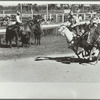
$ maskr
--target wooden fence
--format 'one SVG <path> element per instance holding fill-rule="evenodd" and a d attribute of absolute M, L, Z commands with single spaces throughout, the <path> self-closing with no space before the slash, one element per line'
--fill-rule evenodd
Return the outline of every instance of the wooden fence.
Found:
<path fill-rule="evenodd" d="M 42 17 L 45 21 L 49 20 L 46 18 L 52 19 L 53 17 L 53 21 L 56 22 L 66 22 L 67 20 L 68 14 L 64 13 L 64 11 L 59 11 L 53 10 L 55 11 L 49 11 L 47 16 L 46 11 L 42 11 L 38 13 L 34 12 L 35 11 L 31 12 L 27 12 L 29 13 L 22 12 L 22 19 L 27 19 L 29 17 L 34 17 L 32 16 L 38 14 L 42 16 Z M 93 16 L 97 15 L 100 16 L 100 14 L 92 13 L 74 13 L 74 16 L 75 14 L 78 18 L 81 14 L 82 18 L 82 20 L 87 20 Z M 6 16 L 16 15 L 16 11 L 9 11 L 11 12 L 6 11 L 2 11 L 0 14 L 0 18 L 2 18 Z"/>

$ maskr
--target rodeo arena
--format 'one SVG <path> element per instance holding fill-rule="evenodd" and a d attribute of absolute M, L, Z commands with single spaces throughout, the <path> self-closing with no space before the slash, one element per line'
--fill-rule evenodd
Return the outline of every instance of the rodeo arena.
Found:
<path fill-rule="evenodd" d="M 100 8 L 99 4 L 92 5 L 88 4 L 82 4 L 84 5 L 76 4 L 71 5 L 65 4 L 46 4 L 42 5 L 34 4 L 34 7 L 32 7 L 32 4 L 27 5 L 29 8 L 27 12 L 25 9 L 25 4 L 20 4 L 13 9 L 7 9 L 9 8 L 5 7 L 1 10 L 0 11 L 0 81 L 3 82 L 56 82 L 79 83 L 99 83 L 100 81 L 100 61 L 99 63 L 100 57 L 100 12 L 96 10 L 93 9 L 97 7 Z M 43 5 L 44 9 L 37 9 L 35 8 L 39 8 Z M 49 8 L 51 7 L 52 9 Z"/>

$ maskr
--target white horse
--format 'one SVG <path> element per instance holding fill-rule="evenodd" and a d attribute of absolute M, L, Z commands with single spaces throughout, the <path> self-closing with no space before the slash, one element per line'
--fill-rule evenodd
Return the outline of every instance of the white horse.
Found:
<path fill-rule="evenodd" d="M 65 36 L 69 46 L 70 46 L 70 47 L 75 53 L 78 57 L 79 58 L 80 58 L 77 52 L 78 52 L 78 45 L 76 46 L 75 47 L 73 38 L 77 36 L 76 35 L 75 33 L 70 31 L 65 25 L 61 25 L 61 26 L 58 30 L 58 31 L 61 35 Z"/>
<path fill-rule="evenodd" d="M 75 33 L 70 31 L 65 25 L 61 25 L 60 29 L 57 31 L 59 32 L 64 36 L 66 36 L 66 38 L 69 43 L 72 42 L 74 36 L 75 38 L 76 34 Z"/>

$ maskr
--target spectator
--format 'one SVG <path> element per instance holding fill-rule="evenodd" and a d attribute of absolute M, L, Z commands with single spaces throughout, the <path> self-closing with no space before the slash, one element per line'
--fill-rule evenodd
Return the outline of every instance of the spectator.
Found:
<path fill-rule="evenodd" d="M 79 22 L 82 21 L 82 17 L 83 16 L 79 15 Z"/>
<path fill-rule="evenodd" d="M 50 18 L 48 18 L 47 23 L 48 24 L 50 24 Z"/>
<path fill-rule="evenodd" d="M 51 18 L 51 22 L 54 22 L 54 20 L 55 19 Z"/>

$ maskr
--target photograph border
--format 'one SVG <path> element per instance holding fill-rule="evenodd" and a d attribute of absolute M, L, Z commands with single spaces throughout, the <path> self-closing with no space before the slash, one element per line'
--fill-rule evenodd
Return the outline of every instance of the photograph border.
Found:
<path fill-rule="evenodd" d="M 25 82 L 0 82 L 0 99 L 100 99 L 100 83 L 54 83 L 56 82 L 47 83 L 39 82 L 41 83 Z M 86 1 L 74 0 L 63 0 L 63 2 L 65 2 L 74 3 L 72 2 L 79 3 L 83 3 L 85 2 L 90 3 L 91 0 Z M 58 2 L 62 2 L 61 0 L 39 0 L 35 2 L 43 1 Z M 99 2 L 100 4 L 100 1 L 98 0 L 95 1 L 91 2 L 91 5 L 92 4 L 96 3 L 95 4 Z M 6 1 L 14 1 L 12 0 L 3 0 Z M 29 0 L 29 2 L 32 1 L 33 3 L 33 0 Z M 23 1 L 28 1 L 26 0 L 20 0 Z M 16 1 L 18 0 L 13 0 Z M 1 2 L 2 0 L 0 1 Z"/>

